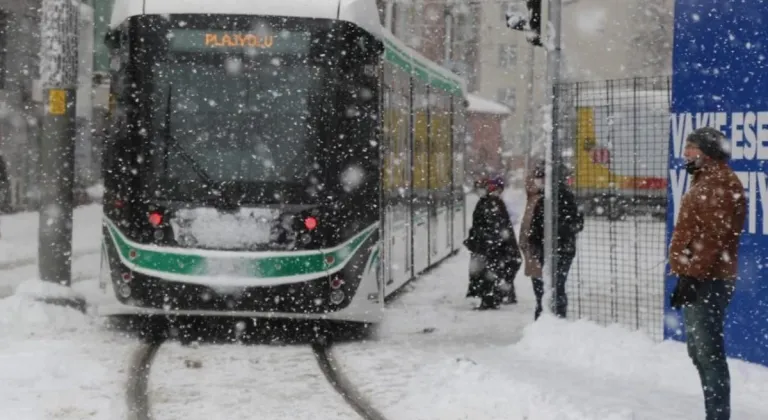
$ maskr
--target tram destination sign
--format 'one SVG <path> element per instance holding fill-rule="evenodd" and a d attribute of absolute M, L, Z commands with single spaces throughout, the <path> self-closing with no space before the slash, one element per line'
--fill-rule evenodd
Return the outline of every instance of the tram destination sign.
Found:
<path fill-rule="evenodd" d="M 312 43 L 312 34 L 304 31 L 289 32 L 284 30 L 273 34 L 264 34 L 239 31 L 192 29 L 172 29 L 169 33 L 169 46 L 172 51 L 186 52 L 223 51 L 244 51 L 257 54 L 261 52 L 304 54 L 308 53 Z"/>

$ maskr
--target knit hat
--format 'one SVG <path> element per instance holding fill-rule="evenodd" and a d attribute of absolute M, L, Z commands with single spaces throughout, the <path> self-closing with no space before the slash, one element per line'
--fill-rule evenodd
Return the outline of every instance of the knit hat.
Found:
<path fill-rule="evenodd" d="M 504 178 L 501 176 L 490 177 L 486 182 L 486 187 L 489 192 L 500 190 L 504 188 Z"/>
<path fill-rule="evenodd" d="M 724 133 L 711 127 L 703 127 L 695 130 L 687 136 L 686 141 L 694 145 L 700 149 L 704 155 L 718 161 L 727 161 L 730 157 L 730 145 Z"/>

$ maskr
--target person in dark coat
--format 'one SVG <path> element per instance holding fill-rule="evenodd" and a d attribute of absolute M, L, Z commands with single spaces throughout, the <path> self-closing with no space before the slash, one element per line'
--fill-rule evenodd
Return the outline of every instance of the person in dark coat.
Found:
<path fill-rule="evenodd" d="M 520 268 L 522 261 L 514 230 L 505 204 L 500 195 L 503 190 L 503 181 L 500 177 L 486 181 L 487 193 L 479 200 L 474 210 L 472 224 L 468 238 L 464 243 L 471 253 L 470 268 L 470 279 L 467 297 L 481 297 L 481 304 L 477 309 L 495 309 L 499 307 L 504 296 L 504 289 L 509 290 L 510 277 L 514 276 Z"/>
<path fill-rule="evenodd" d="M 554 282 L 555 282 L 556 300 L 553 306 L 553 311 L 557 317 L 565 318 L 567 314 L 567 298 L 565 286 L 570 268 L 576 254 L 577 234 L 583 230 L 583 214 L 579 211 L 575 196 L 566 181 L 565 175 L 557 181 L 558 200 L 557 217 L 557 264 Z M 542 267 L 544 263 L 544 198 L 542 194 L 535 206 L 528 236 L 528 250 L 539 262 Z M 543 279 L 533 279 L 537 305 L 534 318 L 538 319 L 542 311 L 542 300 L 544 292 L 544 286 Z M 543 168 L 534 175 L 540 180 L 539 185 L 543 184 L 545 175 Z"/>

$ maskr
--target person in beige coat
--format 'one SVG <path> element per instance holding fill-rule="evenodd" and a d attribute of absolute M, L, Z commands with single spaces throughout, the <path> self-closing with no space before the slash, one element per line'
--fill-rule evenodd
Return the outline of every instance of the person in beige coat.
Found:
<path fill-rule="evenodd" d="M 542 300 L 544 292 L 544 285 L 542 277 L 542 267 L 530 248 L 529 243 L 534 212 L 537 204 L 544 194 L 543 176 L 544 168 L 544 161 L 538 161 L 526 177 L 525 183 L 526 199 L 526 204 L 521 223 L 520 231 L 519 246 L 523 255 L 525 275 L 531 278 L 537 303 L 535 316 L 537 319 L 542 311 Z"/>

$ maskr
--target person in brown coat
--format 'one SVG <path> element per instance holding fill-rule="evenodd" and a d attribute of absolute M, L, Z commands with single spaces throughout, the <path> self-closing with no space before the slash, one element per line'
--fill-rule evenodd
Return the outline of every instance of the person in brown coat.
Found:
<path fill-rule="evenodd" d="M 524 258 L 524 272 L 532 281 L 537 304 L 535 317 L 539 316 L 542 310 L 542 299 L 544 292 L 544 288 L 542 266 L 530 246 L 530 238 L 532 230 L 532 223 L 537 203 L 543 198 L 544 192 L 543 176 L 544 172 L 544 161 L 538 161 L 526 177 L 525 181 L 526 201 L 526 205 L 521 223 L 520 231 L 519 246 Z"/>
<path fill-rule="evenodd" d="M 724 343 L 724 324 L 727 308 L 734 292 L 737 273 L 740 236 L 746 219 L 747 205 L 744 188 L 736 175 L 728 165 L 729 154 L 725 135 L 719 131 L 708 127 L 695 130 L 687 137 L 684 153 L 687 171 L 693 176 L 690 189 L 682 198 L 679 213 L 669 247 L 669 264 L 672 273 L 680 278 L 671 297 L 671 307 L 683 310 L 683 320 L 687 334 L 687 347 L 688 353 L 698 371 L 704 393 L 706 420 L 730 420 L 730 378 Z"/>

